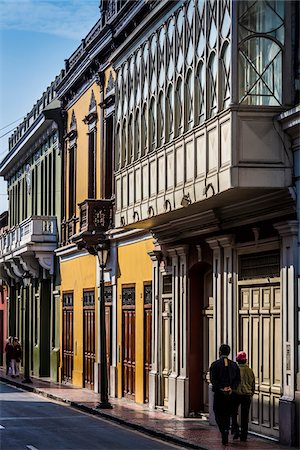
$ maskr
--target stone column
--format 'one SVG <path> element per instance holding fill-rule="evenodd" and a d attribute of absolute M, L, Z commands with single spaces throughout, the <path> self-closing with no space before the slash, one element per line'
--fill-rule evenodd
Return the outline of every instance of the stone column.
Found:
<path fill-rule="evenodd" d="M 176 247 L 176 252 L 178 256 L 179 270 L 179 280 L 178 303 L 178 322 L 177 320 L 178 328 L 178 341 L 179 345 L 178 352 L 179 359 L 178 363 L 179 376 L 177 377 L 176 400 L 176 413 L 178 416 L 185 417 L 188 415 L 189 407 L 188 385 L 187 368 L 187 343 L 188 321 L 188 310 L 187 306 L 188 296 L 188 286 L 187 263 L 187 258 L 188 246 Z"/>
<path fill-rule="evenodd" d="M 222 342 L 223 338 L 222 306 L 222 276 L 221 278 L 222 270 L 222 256 L 221 247 L 217 238 L 211 238 L 206 240 L 209 245 L 213 251 L 213 312 L 214 316 L 215 344 L 215 358 L 219 357 L 218 356 L 218 349 Z"/>
<path fill-rule="evenodd" d="M 160 288 L 159 290 L 160 282 L 160 274 L 159 267 L 161 256 L 161 251 L 155 250 L 148 253 L 152 261 L 152 353 L 152 359 L 151 370 L 149 374 L 149 408 L 153 410 L 158 403 L 158 398 L 160 390 L 159 364 L 160 340 L 160 313 L 159 302 Z"/>
<path fill-rule="evenodd" d="M 298 340 L 296 330 L 296 323 L 299 305 L 297 281 L 298 263 L 298 221 L 294 220 L 280 223 L 274 225 L 280 235 L 282 240 L 281 253 L 281 290 L 282 306 L 281 310 L 283 367 L 282 372 L 282 396 L 279 401 L 280 442 L 292 446 L 295 436 L 295 375 L 297 371 L 296 365 L 298 348 Z"/>
<path fill-rule="evenodd" d="M 234 241 L 232 235 L 224 235 L 205 240 L 210 246 L 213 251 L 213 308 L 215 331 L 215 357 L 217 360 L 220 345 L 227 342 L 230 346 L 232 355 L 236 350 L 236 313 L 234 295 L 234 287 L 236 284 L 233 267 L 233 258 L 234 254 L 233 249 Z M 215 420 L 213 410 L 213 395 L 210 384 L 209 389 L 209 419 L 210 423 L 215 425 Z"/>
<path fill-rule="evenodd" d="M 231 355 L 233 358 L 236 353 L 236 310 L 235 306 L 236 302 L 235 295 L 236 278 L 234 274 L 233 264 L 234 256 L 233 248 L 234 244 L 233 236 L 229 235 L 227 236 L 222 236 L 218 237 L 218 243 L 222 246 L 223 256 L 222 254 L 223 262 L 222 287 L 223 299 L 222 297 L 223 313 L 223 337 L 222 335 L 223 342 L 231 346 Z"/>
<path fill-rule="evenodd" d="M 178 357 L 179 349 L 178 343 L 179 337 L 178 333 L 179 333 L 178 321 L 179 307 L 179 264 L 178 257 L 177 253 L 175 249 L 169 249 L 168 253 L 171 258 L 172 272 L 172 333 L 171 331 L 172 337 L 171 339 L 172 345 L 171 351 L 172 355 L 172 362 L 171 373 L 169 377 L 169 387 L 168 404 L 168 408 L 169 412 L 175 415 L 176 413 L 176 402 L 177 382 L 177 378 L 179 374 L 179 361 Z"/>

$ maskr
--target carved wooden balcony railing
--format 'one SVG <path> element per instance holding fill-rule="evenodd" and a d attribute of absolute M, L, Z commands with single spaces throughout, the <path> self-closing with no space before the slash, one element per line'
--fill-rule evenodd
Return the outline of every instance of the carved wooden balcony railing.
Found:
<path fill-rule="evenodd" d="M 72 241 L 72 237 L 76 234 L 77 228 L 76 226 L 79 221 L 79 217 L 72 217 L 71 219 L 67 220 L 63 220 L 61 224 L 61 245 L 63 246 L 71 243 Z"/>

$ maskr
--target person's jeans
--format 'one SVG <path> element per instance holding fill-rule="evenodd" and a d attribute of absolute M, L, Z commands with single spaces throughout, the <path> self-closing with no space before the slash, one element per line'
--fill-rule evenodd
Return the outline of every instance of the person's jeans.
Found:
<path fill-rule="evenodd" d="M 230 418 L 232 414 L 233 406 L 233 395 L 224 393 L 222 391 L 218 391 L 214 393 L 214 399 L 213 408 L 217 425 L 222 435 L 229 432 L 230 424 Z"/>
<path fill-rule="evenodd" d="M 234 406 L 232 416 L 232 427 L 234 434 L 239 435 L 241 427 L 241 438 L 247 438 L 248 430 L 249 413 L 251 402 L 252 397 L 249 395 L 244 395 L 234 394 Z M 239 407 L 241 407 L 240 414 L 240 428 L 237 420 Z"/>

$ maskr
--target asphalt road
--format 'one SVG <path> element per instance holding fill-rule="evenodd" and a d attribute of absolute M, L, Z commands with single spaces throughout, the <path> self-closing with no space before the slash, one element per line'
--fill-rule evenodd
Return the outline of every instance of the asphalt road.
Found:
<path fill-rule="evenodd" d="M 26 392 L 0 382 L 0 450 L 57 450 L 61 449 L 72 450 L 124 449 L 128 450 L 157 449 L 179 449 L 180 447 L 169 444 L 128 429 L 97 417 L 77 411 L 66 405 L 62 405 L 32 393 Z"/>

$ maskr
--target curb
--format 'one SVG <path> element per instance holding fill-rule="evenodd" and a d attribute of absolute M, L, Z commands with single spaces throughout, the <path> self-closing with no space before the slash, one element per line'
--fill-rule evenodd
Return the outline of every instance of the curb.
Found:
<path fill-rule="evenodd" d="M 17 381 L 5 378 L 0 376 L 0 381 L 18 388 L 22 390 L 35 393 L 43 397 L 64 403 L 77 410 L 91 414 L 121 425 L 159 439 L 168 442 L 176 444 L 188 449 L 206 450 L 210 450 L 209 448 L 194 444 L 176 436 L 166 433 L 131 422 L 128 422 L 120 417 L 109 414 L 94 408 L 89 407 L 83 404 L 68 400 L 53 394 L 44 392 L 44 391 L 29 384 L 23 384 Z"/>

